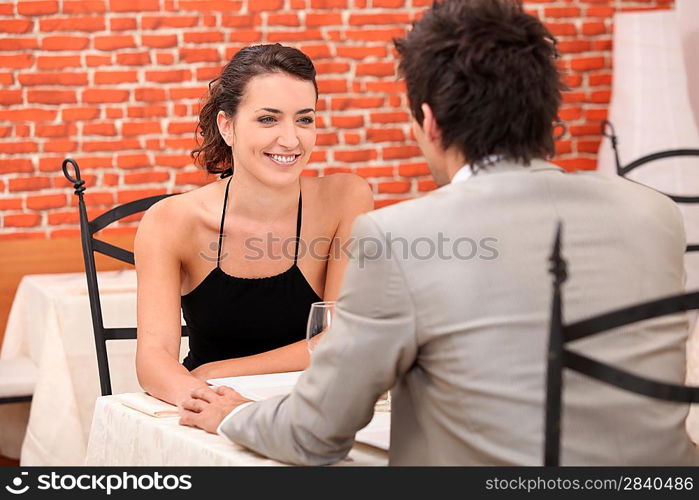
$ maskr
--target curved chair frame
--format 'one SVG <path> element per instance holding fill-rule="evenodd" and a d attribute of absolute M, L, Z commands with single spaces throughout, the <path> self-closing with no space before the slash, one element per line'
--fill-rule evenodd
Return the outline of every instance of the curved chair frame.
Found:
<path fill-rule="evenodd" d="M 699 292 L 688 293 L 659 299 L 612 311 L 570 324 L 562 323 L 563 305 L 561 299 L 561 287 L 567 278 L 567 265 L 561 254 L 562 226 L 559 222 L 550 261 L 550 271 L 553 277 L 553 291 L 547 362 L 544 461 L 545 466 L 558 466 L 560 457 L 560 441 L 563 383 L 562 379 L 563 369 L 568 368 L 596 380 L 630 392 L 661 400 L 688 403 L 699 402 L 699 387 L 667 383 L 640 376 L 566 349 L 567 343 L 640 321 L 670 314 L 699 308 Z"/>
<path fill-rule="evenodd" d="M 62 164 L 62 171 L 67 180 L 73 184 L 75 194 L 78 198 L 78 207 L 80 222 L 81 242 L 88 288 L 88 292 L 98 365 L 100 384 L 102 395 L 108 395 L 112 393 L 106 342 L 111 340 L 136 338 L 136 328 L 104 328 L 95 261 L 95 251 L 134 266 L 134 254 L 130 251 L 95 238 L 94 234 L 111 224 L 121 219 L 146 210 L 155 203 L 174 194 L 157 195 L 129 202 L 113 208 L 90 221 L 88 217 L 84 200 L 85 182 L 81 177 L 77 162 L 71 158 L 66 158 Z M 182 326 L 182 336 L 187 336 L 186 327 Z M 68 170 L 70 164 L 74 170 L 74 175 L 70 174 Z"/>
<path fill-rule="evenodd" d="M 605 119 L 602 123 L 602 134 L 610 140 L 614 152 L 616 169 L 618 175 L 625 178 L 629 172 L 648 163 L 658 160 L 677 157 L 699 157 L 699 149 L 692 149 L 692 148 L 668 150 L 649 154 L 641 157 L 625 166 L 621 165 L 618 149 L 618 137 L 611 122 Z M 677 203 L 699 203 L 699 196 L 682 196 L 663 193 Z M 699 244 L 691 244 L 686 247 L 686 252 L 699 251 Z"/>

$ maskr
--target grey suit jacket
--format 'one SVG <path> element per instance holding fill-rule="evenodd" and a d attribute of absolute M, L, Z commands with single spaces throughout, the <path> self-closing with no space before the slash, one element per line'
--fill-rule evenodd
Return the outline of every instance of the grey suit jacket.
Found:
<path fill-rule="evenodd" d="M 375 400 L 390 387 L 393 393 L 390 464 L 469 465 L 537 465 L 543 462 L 545 368 L 551 289 L 548 261 L 557 221 L 564 221 L 563 247 L 570 275 L 563 288 L 564 318 L 568 322 L 627 305 L 683 291 L 684 230 L 678 210 L 670 199 L 635 183 L 594 173 L 567 173 L 544 161 L 534 161 L 529 168 L 502 161 L 462 183 L 448 185 L 421 198 L 365 214 L 355 221 L 353 255 L 344 280 L 332 330 L 324 337 L 292 395 L 253 404 L 229 419 L 221 430 L 232 440 L 275 459 L 298 464 L 326 464 L 344 458 L 353 444 L 354 433 L 370 421 Z M 698 464 L 699 458 L 683 427 L 689 406 L 652 400 L 610 387 L 568 371 L 565 375 L 562 464 Z M 577 342 L 572 346 L 593 357 L 660 380 L 684 383 L 687 318 L 681 314 L 651 320 Z"/>

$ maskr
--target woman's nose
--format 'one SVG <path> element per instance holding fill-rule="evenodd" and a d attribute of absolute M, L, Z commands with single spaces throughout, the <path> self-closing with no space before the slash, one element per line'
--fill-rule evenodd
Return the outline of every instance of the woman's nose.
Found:
<path fill-rule="evenodd" d="M 278 138 L 278 143 L 283 147 L 290 149 L 296 148 L 300 142 L 297 134 L 296 127 L 292 124 L 284 124 L 280 130 L 280 134 Z"/>

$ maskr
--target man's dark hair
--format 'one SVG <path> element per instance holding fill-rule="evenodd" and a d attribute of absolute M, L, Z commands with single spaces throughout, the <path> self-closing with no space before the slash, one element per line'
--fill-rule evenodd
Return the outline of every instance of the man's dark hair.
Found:
<path fill-rule="evenodd" d="M 557 54 L 554 37 L 538 19 L 525 13 L 520 2 L 515 0 L 444 0 L 425 11 L 405 38 L 394 40 L 401 58 L 399 71 L 405 79 L 412 113 L 419 124 L 423 124 L 422 103 L 430 105 L 442 134 L 442 146 L 446 149 L 453 145 L 461 151 L 472 166 L 480 164 L 488 155 L 499 154 L 528 165 L 532 158 L 553 156 L 555 149 L 552 134 L 564 88 L 556 64 Z"/>

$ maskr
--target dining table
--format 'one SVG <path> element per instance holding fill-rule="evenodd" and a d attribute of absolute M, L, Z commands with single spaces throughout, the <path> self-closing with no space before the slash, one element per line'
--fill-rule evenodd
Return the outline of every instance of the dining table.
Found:
<path fill-rule="evenodd" d="M 173 414 L 156 417 L 123 404 L 125 394 L 97 398 L 85 461 L 86 466 L 280 466 L 285 464 L 260 455 L 217 434 L 211 434 L 197 428 L 180 425 L 178 416 Z M 347 457 L 334 465 L 341 466 L 384 466 L 388 464 L 388 452 L 381 448 L 356 441 Z M 127 396 L 145 396 L 135 392 Z"/>

